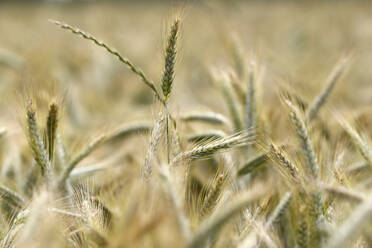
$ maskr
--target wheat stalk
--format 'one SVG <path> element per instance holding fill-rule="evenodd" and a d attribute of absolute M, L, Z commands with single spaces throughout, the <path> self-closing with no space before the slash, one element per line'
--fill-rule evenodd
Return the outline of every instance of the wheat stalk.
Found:
<path fill-rule="evenodd" d="M 159 168 L 159 174 L 161 177 L 165 182 L 166 188 L 165 188 L 168 193 L 171 200 L 175 208 L 177 217 L 177 220 L 182 232 L 185 242 L 186 240 L 187 243 L 191 236 L 191 232 L 190 225 L 189 221 L 185 214 L 183 204 L 178 193 L 177 192 L 175 186 L 175 182 L 168 165 L 161 165 Z"/>
<path fill-rule="evenodd" d="M 5 186 L 1 185 L 0 186 L 0 199 L 1 199 L 7 203 L 8 205 L 13 207 L 19 210 L 22 209 L 25 204 L 25 199 L 20 195 L 16 192 L 12 190 Z"/>
<path fill-rule="evenodd" d="M 320 109 L 325 103 L 333 89 L 335 85 L 341 76 L 346 66 L 349 59 L 348 57 L 344 57 L 340 59 L 340 60 L 336 65 L 329 76 L 326 83 L 326 87 L 323 90 L 313 101 L 307 110 L 306 116 L 310 123 L 316 116 L 318 113 Z"/>
<path fill-rule="evenodd" d="M 284 213 L 288 207 L 292 198 L 292 193 L 290 192 L 286 192 L 276 207 L 270 215 L 268 219 L 265 224 L 265 229 L 267 229 L 278 221 L 278 220 Z"/>
<path fill-rule="evenodd" d="M 140 134 L 145 134 L 150 132 L 152 128 L 152 124 L 148 122 L 136 122 L 134 123 L 128 124 L 121 127 L 114 131 L 109 135 L 108 136 L 105 142 L 106 143 L 121 141 L 126 139 L 133 135 Z"/>
<path fill-rule="evenodd" d="M 105 135 L 100 135 L 99 137 L 94 140 L 90 143 L 74 157 L 68 165 L 63 172 L 61 177 L 59 181 L 59 185 L 60 187 L 64 187 L 66 182 L 70 176 L 71 173 L 76 166 L 84 159 L 88 156 L 94 151 L 105 141 L 106 137 Z"/>
<path fill-rule="evenodd" d="M 372 203 L 371 199 L 368 199 L 359 204 L 359 205 L 347 219 L 343 223 L 332 235 L 329 240 L 327 247 L 332 248 L 339 248 L 348 247 L 348 244 L 356 238 L 359 233 L 363 231 L 363 228 L 369 224 L 372 216 Z"/>
<path fill-rule="evenodd" d="M 256 133 L 257 123 L 257 74 L 256 70 L 255 62 L 251 62 L 250 71 L 248 75 L 247 87 L 245 109 L 245 126 L 246 130 L 250 130 L 251 132 Z"/>
<path fill-rule="evenodd" d="M 245 162 L 242 167 L 238 170 L 237 175 L 240 177 L 246 175 L 250 173 L 266 162 L 268 158 L 268 154 L 267 152 L 263 152 L 261 153 L 260 153 L 255 156 L 254 156 Z"/>
<path fill-rule="evenodd" d="M 187 246 L 187 247 L 192 248 L 196 248 L 203 247 L 206 242 L 211 235 L 216 235 L 216 234 L 226 222 L 237 214 L 251 203 L 261 196 L 262 192 L 260 191 L 253 191 L 245 194 L 240 195 L 229 204 L 215 214 L 214 214 L 203 222 L 196 232 L 191 240 Z"/>
<path fill-rule="evenodd" d="M 184 114 L 180 118 L 180 120 L 187 122 L 199 122 L 217 125 L 223 125 L 230 126 L 229 120 L 223 115 L 218 113 L 210 112 L 192 112 Z"/>
<path fill-rule="evenodd" d="M 320 182 L 319 187 L 322 189 L 326 191 L 330 194 L 334 196 L 342 199 L 346 199 L 352 202 L 359 203 L 365 200 L 366 198 L 367 197 L 358 192 L 342 187 L 338 186 L 334 186 L 321 183 Z"/>
<path fill-rule="evenodd" d="M 71 25 L 54 20 L 50 20 L 50 22 L 62 28 L 63 29 L 71 31 L 73 34 L 77 34 L 85 39 L 90 40 L 96 44 L 97 45 L 103 48 L 108 52 L 116 57 L 123 63 L 128 66 L 130 70 L 140 77 L 143 82 L 152 90 L 158 100 L 163 103 L 165 102 L 158 92 L 153 82 L 149 79 L 147 77 L 142 70 L 133 63 L 127 58 L 124 57 L 118 52 L 114 49 L 110 47 L 106 44 L 104 42 L 100 41 L 92 35 L 83 31 L 76 27 L 71 26 Z"/>
<path fill-rule="evenodd" d="M 360 152 L 363 157 L 367 162 L 369 166 L 372 166 L 372 152 L 368 145 L 360 136 L 356 131 L 356 130 L 352 128 L 350 124 L 345 121 L 340 120 L 341 124 L 345 130 L 351 138 L 353 142 Z"/>

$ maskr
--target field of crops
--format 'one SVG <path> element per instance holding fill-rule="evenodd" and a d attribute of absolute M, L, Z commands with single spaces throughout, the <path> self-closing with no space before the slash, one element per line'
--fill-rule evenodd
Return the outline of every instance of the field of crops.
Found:
<path fill-rule="evenodd" d="M 17 3 L 0 3 L 0 247 L 113 247 L 180 247 L 190 248 L 235 247 L 239 248 L 270 247 L 325 248 L 372 247 L 372 116 L 372 4 L 367 1 L 206 1 L 189 2 L 147 1 L 56 3 L 49 2 Z"/>

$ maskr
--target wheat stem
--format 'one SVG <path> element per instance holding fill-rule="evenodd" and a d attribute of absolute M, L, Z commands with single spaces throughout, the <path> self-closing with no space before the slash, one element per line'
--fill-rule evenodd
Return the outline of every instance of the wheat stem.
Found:
<path fill-rule="evenodd" d="M 343 57 L 338 63 L 337 63 L 327 80 L 326 85 L 326 86 L 322 92 L 316 97 L 310 105 L 307 111 L 306 115 L 309 122 L 313 120 L 316 116 L 318 113 L 320 109 L 325 103 L 333 89 L 338 80 L 341 76 L 345 68 L 348 61 L 348 58 Z"/>
<path fill-rule="evenodd" d="M 88 156 L 94 151 L 105 141 L 106 137 L 105 135 L 100 136 L 94 140 L 87 146 L 76 155 L 74 159 L 70 162 L 63 172 L 59 182 L 59 186 L 64 187 L 65 183 L 70 176 L 71 173 L 76 166 L 84 159 Z"/>
<path fill-rule="evenodd" d="M 362 202 L 353 212 L 343 223 L 332 236 L 331 236 L 327 246 L 329 248 L 339 248 L 348 247 L 349 243 L 354 240 L 357 236 L 359 234 L 363 231 L 363 227 L 367 226 L 370 222 L 372 217 L 372 202 L 369 198 L 368 200 Z"/>
<path fill-rule="evenodd" d="M 90 34 L 83 31 L 76 27 L 54 20 L 50 20 L 50 22 L 62 28 L 63 29 L 68 30 L 75 34 L 79 35 L 85 39 L 90 40 L 96 44 L 97 45 L 103 48 L 108 52 L 116 57 L 123 63 L 128 66 L 130 70 L 140 77 L 145 84 L 152 90 L 158 100 L 164 104 L 164 100 L 160 95 L 157 90 L 153 82 L 149 79 L 147 77 L 142 70 L 133 63 L 128 59 L 119 54 L 119 52 L 118 52 L 103 42 L 98 40 L 93 36 Z"/>

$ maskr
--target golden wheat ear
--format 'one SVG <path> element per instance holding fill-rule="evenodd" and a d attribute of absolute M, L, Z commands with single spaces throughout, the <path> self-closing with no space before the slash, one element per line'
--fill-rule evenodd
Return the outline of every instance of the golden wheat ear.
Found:
<path fill-rule="evenodd" d="M 189 135 L 187 138 L 188 141 L 194 143 L 198 144 L 199 143 L 209 141 L 220 139 L 221 139 L 226 136 L 226 133 L 221 130 L 210 130 L 202 132 L 201 132 Z"/>
<path fill-rule="evenodd" d="M 176 166 L 179 162 L 186 161 L 191 161 L 196 159 L 200 159 L 208 157 L 218 152 L 227 150 L 232 148 L 246 145 L 254 142 L 255 136 L 249 133 L 245 132 L 241 132 L 233 135 L 202 144 L 198 146 L 191 150 L 183 152 L 179 154 L 173 159 L 172 164 Z"/>

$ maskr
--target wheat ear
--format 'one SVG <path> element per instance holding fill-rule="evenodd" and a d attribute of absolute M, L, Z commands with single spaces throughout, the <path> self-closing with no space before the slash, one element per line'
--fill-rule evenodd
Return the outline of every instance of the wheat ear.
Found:
<path fill-rule="evenodd" d="M 277 161 L 280 166 L 278 169 L 279 171 L 284 173 L 284 175 L 285 175 L 289 174 L 293 180 L 297 181 L 301 178 L 297 166 L 291 162 L 286 154 L 273 143 L 271 143 L 270 146 L 270 152 L 275 161 Z"/>
<path fill-rule="evenodd" d="M 42 175 L 44 176 L 49 173 L 50 167 L 50 162 L 48 156 L 48 154 L 45 148 L 45 146 L 41 138 L 38 126 L 37 125 L 36 116 L 36 112 L 33 107 L 31 101 L 28 103 L 26 117 L 27 115 L 27 121 L 28 137 L 30 146 L 33 152 L 34 158 L 41 170 Z"/>
<path fill-rule="evenodd" d="M 183 152 L 179 154 L 173 159 L 172 164 L 176 165 L 179 162 L 188 160 L 189 161 L 201 158 L 210 156 L 217 152 L 232 148 L 234 147 L 246 145 L 254 141 L 254 137 L 256 137 L 251 134 L 246 132 L 241 132 L 228 137 L 216 140 L 212 142 L 200 145 L 191 150 Z"/>
<path fill-rule="evenodd" d="M 141 168 L 141 174 L 142 178 L 146 181 L 150 179 L 152 174 L 152 161 L 157 152 L 162 138 L 164 134 L 164 117 L 162 113 L 161 114 L 160 118 L 156 121 L 151 132 L 151 135 L 149 147 L 147 152 L 143 166 Z"/>
<path fill-rule="evenodd" d="M 189 142 L 198 143 L 205 141 L 212 140 L 221 139 L 226 136 L 226 133 L 220 130 L 208 130 L 208 131 L 197 133 L 190 135 L 187 139 Z"/>
<path fill-rule="evenodd" d="M 53 163 L 54 153 L 56 140 L 58 123 L 58 106 L 56 103 L 52 103 L 49 107 L 49 111 L 47 119 L 47 138 L 48 154 L 50 163 Z"/>
<path fill-rule="evenodd" d="M 298 248 L 308 248 L 309 246 L 309 231 L 307 218 L 306 214 L 306 210 L 307 210 L 305 206 L 302 206 L 300 209 L 299 213 L 297 226 L 296 233 L 296 244 Z"/>
<path fill-rule="evenodd" d="M 213 209 L 217 203 L 223 189 L 224 185 L 227 181 L 228 177 L 227 178 L 227 174 L 223 173 L 218 175 L 215 179 L 215 183 L 214 184 L 209 191 L 209 192 L 203 202 L 202 206 L 200 210 L 200 214 L 202 217 L 210 213 Z"/>
<path fill-rule="evenodd" d="M 171 91 L 174 79 L 174 70 L 176 59 L 177 49 L 176 45 L 178 36 L 180 22 L 179 19 L 176 19 L 171 26 L 168 38 L 167 46 L 165 52 L 165 64 L 162 79 L 162 89 L 165 101 L 168 101 L 169 93 L 170 95 Z"/>
<path fill-rule="evenodd" d="M 310 170 L 313 177 L 313 178 L 317 179 L 319 176 L 319 169 L 318 160 L 315 154 L 313 146 L 309 135 L 307 126 L 305 122 L 301 117 L 301 115 L 297 107 L 295 107 L 288 99 L 284 99 L 287 105 L 290 109 L 290 113 L 292 121 L 295 127 L 297 133 L 298 139 L 300 142 L 302 148 L 302 152 L 305 158 L 306 163 Z"/>
<path fill-rule="evenodd" d="M 180 20 L 176 19 L 173 23 L 170 28 L 170 32 L 168 38 L 167 46 L 165 52 L 165 62 L 163 74 L 162 79 L 162 89 L 164 97 L 165 104 L 166 118 L 166 132 L 167 154 L 167 162 L 170 163 L 170 141 L 169 120 L 168 99 L 171 92 L 174 79 L 174 70 L 176 59 L 177 50 L 176 45 L 178 36 Z"/>

